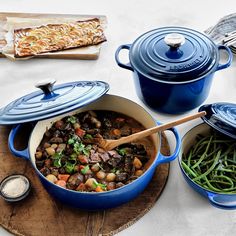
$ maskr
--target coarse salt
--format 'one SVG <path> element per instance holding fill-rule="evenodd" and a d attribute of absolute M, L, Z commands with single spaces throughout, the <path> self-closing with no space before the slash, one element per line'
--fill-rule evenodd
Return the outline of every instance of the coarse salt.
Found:
<path fill-rule="evenodd" d="M 16 197 L 20 196 L 24 193 L 26 189 L 26 185 L 25 181 L 21 178 L 15 178 L 13 179 L 9 179 L 11 180 L 7 181 L 3 187 L 2 192 L 3 194 L 9 197 Z"/>

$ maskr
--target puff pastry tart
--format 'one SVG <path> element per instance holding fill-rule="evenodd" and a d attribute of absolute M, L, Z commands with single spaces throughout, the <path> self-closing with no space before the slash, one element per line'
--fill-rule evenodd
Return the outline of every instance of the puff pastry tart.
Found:
<path fill-rule="evenodd" d="M 98 18 L 90 19 L 89 20 L 79 21 L 69 23 L 55 24 L 49 24 L 33 28 L 15 29 L 14 32 L 14 53 L 15 57 L 21 57 L 32 56 L 43 53 L 48 52 L 54 52 L 69 49 L 92 45 L 96 45 L 102 42 L 106 41 L 103 28 Z"/>

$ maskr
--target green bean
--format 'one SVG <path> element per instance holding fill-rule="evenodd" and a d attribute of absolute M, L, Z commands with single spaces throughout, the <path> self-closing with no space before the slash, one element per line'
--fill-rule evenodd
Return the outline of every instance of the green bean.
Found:
<path fill-rule="evenodd" d="M 208 175 L 214 168 L 217 164 L 219 160 L 221 152 L 222 151 L 218 151 L 217 156 L 216 156 L 214 161 L 211 167 L 204 173 L 194 178 L 193 181 L 200 179 Z"/>
<path fill-rule="evenodd" d="M 204 188 L 211 191 L 230 194 L 231 193 L 236 193 L 236 141 L 230 138 L 220 135 L 213 131 L 210 135 L 204 137 L 200 135 L 197 135 L 197 140 L 194 145 L 190 148 L 188 152 L 183 155 L 181 163 L 182 166 L 187 175 L 195 182 Z"/>
<path fill-rule="evenodd" d="M 229 145 L 228 142 L 233 142 L 233 140 L 227 141 L 229 140 L 213 140 L 212 143 L 220 144 L 218 143 L 222 144 L 220 143 L 226 143 L 224 144 Z M 204 145 L 205 145 L 209 142 L 207 141 L 206 141 L 201 144 Z"/>
<path fill-rule="evenodd" d="M 214 160 L 215 159 L 211 159 L 207 161 L 203 161 L 201 164 L 202 166 L 207 165 L 213 162 Z"/>
<path fill-rule="evenodd" d="M 192 155 L 192 151 L 191 149 L 189 154 L 188 161 L 188 165 L 189 167 L 190 163 Z"/>
<path fill-rule="evenodd" d="M 195 165 L 192 166 L 192 168 L 194 168 L 200 164 L 206 156 L 210 146 L 212 139 L 213 136 L 211 136 L 206 148 L 206 149 L 203 154 L 202 154 L 200 158 Z"/>
<path fill-rule="evenodd" d="M 209 138 L 207 136 L 205 137 L 199 138 L 199 140 L 195 145 L 193 151 L 193 153 L 195 153 L 200 144 L 205 140 Z"/>
<path fill-rule="evenodd" d="M 209 190 L 216 191 L 216 192 L 220 192 L 222 190 L 217 188 L 216 188 L 213 186 L 211 184 L 205 176 L 205 178 L 206 182 L 209 188 Z"/>
<path fill-rule="evenodd" d="M 224 172 L 229 172 L 236 173 L 236 170 L 231 170 L 229 167 L 231 166 L 228 166 L 229 169 L 222 168 L 218 170 Z"/>
<path fill-rule="evenodd" d="M 230 162 L 236 164 L 236 161 L 229 159 L 228 158 L 228 162 Z M 234 166 L 235 168 L 236 166 L 236 165 Z"/>
<path fill-rule="evenodd" d="M 198 176 L 188 167 L 190 166 L 186 165 L 183 161 L 182 164 L 182 165 L 185 170 L 186 171 L 190 174 L 195 177 Z"/>
<path fill-rule="evenodd" d="M 233 159 L 236 163 L 236 150 L 234 148 Z"/>
<path fill-rule="evenodd" d="M 208 182 L 213 183 L 214 183 L 222 185 L 227 185 L 231 186 L 231 183 L 220 180 L 211 180 Z"/>
<path fill-rule="evenodd" d="M 232 179 L 226 176 L 222 175 L 220 176 L 216 176 L 223 179 L 224 179 L 230 183 L 233 188 L 233 186 L 234 184 L 232 180 L 230 180 Z"/>

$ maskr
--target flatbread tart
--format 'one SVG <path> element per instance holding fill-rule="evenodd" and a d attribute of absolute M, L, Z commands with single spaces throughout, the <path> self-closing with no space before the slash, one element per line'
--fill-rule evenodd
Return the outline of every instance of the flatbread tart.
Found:
<path fill-rule="evenodd" d="M 52 24 L 43 25 L 38 27 L 14 29 L 14 56 L 20 58 L 18 57 L 23 57 L 34 56 L 42 53 L 51 52 L 61 51 L 62 50 L 76 48 L 85 46 L 96 45 L 102 42 L 106 41 L 103 28 L 98 18 L 93 18 L 95 19 L 90 19 L 81 21 L 77 21 L 68 23 Z"/>

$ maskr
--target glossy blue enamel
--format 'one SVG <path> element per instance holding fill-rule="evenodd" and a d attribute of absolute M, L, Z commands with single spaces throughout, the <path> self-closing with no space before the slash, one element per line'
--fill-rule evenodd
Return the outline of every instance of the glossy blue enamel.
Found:
<path fill-rule="evenodd" d="M 0 124 L 3 125 L 17 124 L 40 120 L 45 119 L 69 112 L 86 105 L 94 101 L 99 98 L 103 95 L 109 90 L 109 86 L 106 82 L 100 81 L 76 81 L 53 86 L 53 91 L 42 89 L 44 91 L 38 91 L 31 93 L 16 100 L 12 102 L 8 105 L 0 110 Z"/>
<path fill-rule="evenodd" d="M 208 75 L 207 77 L 200 80 L 183 84 L 175 83 L 161 83 L 148 79 L 142 75 L 136 72 L 133 73 L 135 86 L 139 98 L 143 101 L 149 106 L 154 109 L 165 113 L 169 113 L 173 114 L 182 113 L 195 108 L 202 104 L 207 97 L 208 97 L 212 81 L 213 74 Z"/>
<path fill-rule="evenodd" d="M 172 131 L 175 137 L 176 141 L 176 146 L 173 154 L 169 156 L 165 156 L 159 152 L 157 153 L 156 158 L 153 163 L 145 173 L 137 179 L 129 184 L 117 189 L 111 191 L 98 193 L 93 193 L 79 192 L 65 189 L 48 181 L 36 167 L 34 163 L 32 164 L 46 190 L 54 197 L 63 203 L 68 205 L 74 207 L 86 210 L 102 210 L 115 207 L 125 203 L 135 198 L 145 189 L 152 178 L 157 166 L 160 164 L 169 162 L 175 159 L 178 155 L 181 145 L 181 140 L 177 131 L 174 127 L 169 130 Z M 28 159 L 32 162 L 34 161 L 29 157 L 28 148 L 23 151 L 16 150 L 14 146 L 14 140 L 16 135 L 20 128 L 20 125 L 16 125 L 10 133 L 8 141 L 9 147 L 12 153 L 16 156 Z M 161 144 L 160 142 L 158 151 L 160 150 Z M 30 140 L 29 143 L 30 146 Z"/>
<path fill-rule="evenodd" d="M 181 147 L 182 151 L 181 149 L 178 160 L 181 171 L 184 178 L 190 187 L 204 197 L 208 199 L 210 203 L 214 206 L 222 209 L 229 210 L 236 209 L 236 194 L 223 194 L 210 191 L 204 188 L 193 181 L 185 172 L 181 164 L 183 154 L 183 150 L 189 146 L 186 145 Z M 182 139 L 182 143 L 184 144 L 186 139 L 188 141 L 191 136 L 197 134 L 191 130 L 189 130 Z M 199 131 L 199 127 L 206 125 L 207 128 L 207 124 L 201 124 L 197 126 L 192 129 L 198 129 Z M 208 112 L 205 108 L 200 110 L 204 110 Z"/>
<path fill-rule="evenodd" d="M 210 89 L 214 73 L 218 70 L 224 69 L 230 66 L 232 61 L 232 53 L 228 47 L 221 45 L 215 45 L 213 41 L 203 34 L 199 32 L 190 29 L 179 27 L 166 27 L 147 32 L 139 37 L 131 44 L 122 45 L 116 50 L 115 57 L 117 64 L 121 67 L 133 71 L 134 80 L 138 96 L 150 107 L 158 111 L 173 114 L 182 113 L 195 108 L 202 104 L 208 96 Z M 164 38 L 168 33 L 179 33 L 185 37 L 185 43 L 176 48 L 172 48 L 166 45 Z M 125 49 L 129 51 L 129 62 L 125 64 L 121 62 L 119 55 L 120 51 Z M 228 60 L 223 64 L 220 63 L 220 51 L 225 51 L 228 56 Z"/>
<path fill-rule="evenodd" d="M 201 76 L 208 73 L 216 64 L 219 55 L 215 52 L 215 44 L 204 35 L 199 32 L 181 27 L 165 27 L 163 28 L 159 28 L 148 32 L 142 35 L 135 40 L 130 49 L 130 54 L 129 58 L 133 68 L 141 73 L 145 76 L 151 76 L 151 77 L 159 80 L 180 81 L 187 80 L 192 76 Z M 177 33 L 182 35 L 185 40 L 183 44 L 176 48 L 171 47 L 165 43 L 165 37 L 171 33 L 172 34 Z"/>
<path fill-rule="evenodd" d="M 140 178 L 130 184 L 115 190 L 110 191 L 106 192 L 96 193 L 90 193 L 82 192 L 84 193 L 64 189 L 48 181 L 39 173 L 40 180 L 46 189 L 53 197 L 57 199 L 61 202 L 72 207 L 80 208 L 80 209 L 92 211 L 103 210 L 116 207 L 130 201 L 136 197 L 146 188 L 152 177 L 155 171 L 155 168 L 152 168 L 146 173 L 145 178 Z"/>
<path fill-rule="evenodd" d="M 190 187 L 192 188 L 197 192 L 204 197 L 208 199 L 211 204 L 216 207 L 227 210 L 232 210 L 236 209 L 236 194 L 222 194 L 209 191 L 203 188 L 194 182 L 187 176 L 182 167 L 180 163 L 181 161 L 179 158 L 179 165 L 184 178 Z"/>
<path fill-rule="evenodd" d="M 222 103 L 218 103 L 208 104 L 204 105 L 199 108 L 199 111 L 206 111 L 207 115 L 203 117 L 202 116 L 203 121 L 218 131 L 232 138 L 236 139 L 236 104 L 231 103 L 221 102 Z"/>
<path fill-rule="evenodd" d="M 29 154 L 28 147 L 23 150 L 19 150 L 15 149 L 14 144 L 14 140 L 21 127 L 21 125 L 16 125 L 11 131 L 8 138 L 8 145 L 9 149 L 16 157 L 20 157 L 25 159 L 27 160 L 31 159 L 29 157 Z"/>

